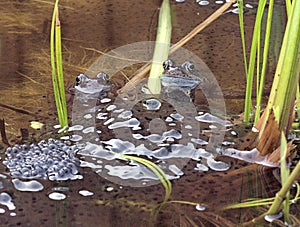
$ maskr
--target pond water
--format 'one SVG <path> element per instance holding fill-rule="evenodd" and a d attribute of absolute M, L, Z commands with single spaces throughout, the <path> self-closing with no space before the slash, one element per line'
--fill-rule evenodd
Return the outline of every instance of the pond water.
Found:
<path fill-rule="evenodd" d="M 128 103 L 132 92 L 117 95 L 117 91 L 142 64 L 140 62 L 126 66 L 114 75 L 110 73 L 116 63 L 107 62 L 103 66 L 96 61 L 106 53 L 116 54 L 116 62 L 131 55 L 136 57 L 141 45 L 152 46 L 147 42 L 155 40 L 160 1 L 122 1 L 68 0 L 60 2 L 60 15 L 62 34 L 64 74 L 66 89 L 81 72 L 93 77 L 94 68 L 109 74 L 114 85 L 111 91 L 99 100 L 90 94 L 86 96 L 79 93 L 68 94 L 68 106 L 73 127 L 70 133 L 74 152 L 69 153 L 61 148 L 62 155 L 56 165 L 69 168 L 71 162 L 76 164 L 76 171 L 66 177 L 51 175 L 54 164 L 47 164 L 48 172 L 43 172 L 40 177 L 17 175 L 11 176 L 5 149 L 19 143 L 36 144 L 42 140 L 46 141 L 39 149 L 45 148 L 49 138 L 58 138 L 56 111 L 52 87 L 49 47 L 49 39 L 53 2 L 40 0 L 22 1 L 1 1 L 0 36 L 0 83 L 1 93 L 0 104 L 1 116 L 4 120 L 7 142 L 3 137 L 1 142 L 0 185 L 0 224 L 7 226 L 25 225 L 42 226 L 232 226 L 242 221 L 247 221 L 261 213 L 260 209 L 222 211 L 222 206 L 255 196 L 260 197 L 273 196 L 280 187 L 277 169 L 260 166 L 220 155 L 215 161 L 204 148 L 208 148 L 214 131 L 218 130 L 224 135 L 223 148 L 228 146 L 236 148 L 250 127 L 230 125 L 240 123 L 239 115 L 243 110 L 245 79 L 238 16 L 230 11 L 224 14 L 184 46 L 188 58 L 173 55 L 180 60 L 179 64 L 196 56 L 204 63 L 198 69 L 210 76 L 216 86 L 206 87 L 210 94 L 222 92 L 222 103 L 214 95 L 211 102 L 204 99 L 200 88 L 191 91 L 191 98 L 184 93 L 187 98 L 184 107 L 172 96 L 149 97 L 140 93 L 142 86 L 135 90 L 134 95 L 142 98 Z M 175 1 L 171 1 L 173 22 L 172 44 L 178 41 L 222 5 L 220 1 Z M 156 175 L 143 165 L 117 158 L 109 151 L 136 154 L 154 161 L 166 170 L 173 187 L 170 200 L 191 201 L 194 205 L 168 203 L 155 213 L 155 209 L 163 201 L 165 192 Z M 246 43 L 250 43 L 255 15 L 249 6 L 245 17 Z M 42 160 L 49 162 L 47 154 L 39 152 L 29 165 L 26 155 L 22 156 L 23 168 L 31 168 Z M 266 81 L 266 95 L 270 90 L 273 70 L 270 66 Z M 44 124 L 40 129 L 31 127 L 36 122 Z M 222 110 L 213 115 L 211 105 Z M 72 146 L 60 144 L 59 148 Z M 247 3 L 255 7 L 256 2 Z M 91 123 L 96 124 L 98 128 L 93 128 Z M 65 136 L 63 140 L 71 139 Z"/>

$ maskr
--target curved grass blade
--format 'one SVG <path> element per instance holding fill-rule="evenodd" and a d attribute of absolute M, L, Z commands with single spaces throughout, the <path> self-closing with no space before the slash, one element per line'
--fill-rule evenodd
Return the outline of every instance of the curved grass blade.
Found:
<path fill-rule="evenodd" d="M 126 159 L 132 160 L 142 164 L 147 167 L 158 177 L 165 189 L 165 195 L 164 199 L 163 204 L 167 202 L 170 196 L 172 189 L 172 185 L 170 181 L 167 177 L 163 170 L 157 165 L 150 161 L 145 159 L 134 156 L 127 155 L 123 154 L 115 153 L 115 152 L 113 153 L 119 155 L 122 157 Z"/>

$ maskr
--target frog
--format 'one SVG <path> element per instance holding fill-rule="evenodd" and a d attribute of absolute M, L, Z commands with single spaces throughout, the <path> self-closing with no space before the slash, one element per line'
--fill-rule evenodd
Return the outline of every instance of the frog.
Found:
<path fill-rule="evenodd" d="M 81 74 L 76 77 L 76 80 L 74 88 L 78 91 L 87 94 L 99 94 L 102 92 L 106 92 L 110 90 L 110 81 L 109 77 L 106 73 L 102 72 L 99 72 L 95 78 L 90 78 L 86 75 L 85 74 Z"/>
<path fill-rule="evenodd" d="M 160 78 L 160 80 L 164 90 L 168 97 L 181 102 L 189 102 L 193 100 L 193 96 L 195 88 L 207 82 L 207 80 L 205 76 L 195 68 L 195 67 L 190 61 L 186 61 L 181 65 L 177 66 L 175 62 L 169 59 L 164 62 L 163 65 L 164 70 Z"/>
<path fill-rule="evenodd" d="M 170 89 L 173 89 L 180 88 L 186 92 L 188 94 L 199 85 L 208 80 L 195 68 L 195 66 L 189 61 L 185 61 L 182 65 L 178 66 L 177 67 L 175 62 L 169 59 L 170 60 L 166 60 L 163 64 L 164 71 L 160 79 L 163 87 Z"/>

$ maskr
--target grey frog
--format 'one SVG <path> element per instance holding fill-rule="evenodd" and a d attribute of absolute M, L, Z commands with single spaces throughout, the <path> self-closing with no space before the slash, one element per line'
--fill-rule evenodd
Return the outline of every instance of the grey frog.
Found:
<path fill-rule="evenodd" d="M 169 90 L 180 89 L 184 90 L 187 94 L 190 94 L 191 89 L 192 90 L 202 83 L 207 80 L 195 67 L 192 63 L 188 61 L 184 62 L 181 66 L 176 66 L 176 65 L 172 60 L 168 60 L 163 63 L 164 71 L 161 77 L 160 77 L 162 85 Z"/>
<path fill-rule="evenodd" d="M 97 78 L 90 78 L 84 74 L 80 74 L 80 75 L 76 77 L 75 89 L 83 93 L 90 94 L 99 94 L 102 92 L 104 92 L 109 91 L 110 87 L 110 83 L 109 76 L 106 74 L 102 72 L 101 72 L 95 77 Z"/>

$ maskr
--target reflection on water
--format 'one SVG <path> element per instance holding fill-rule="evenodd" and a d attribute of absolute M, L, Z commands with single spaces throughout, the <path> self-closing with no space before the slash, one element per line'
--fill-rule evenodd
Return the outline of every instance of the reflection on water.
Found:
<path fill-rule="evenodd" d="M 254 188 L 249 189 L 248 185 L 257 184 L 256 179 L 268 180 L 266 192 L 274 194 L 278 187 L 278 183 L 268 169 L 257 173 L 256 167 L 244 167 L 245 163 L 224 158 L 226 162 L 232 162 L 232 172 L 205 174 L 198 170 L 194 170 L 194 165 L 189 163 L 186 166 L 185 176 L 173 183 L 173 198 L 207 204 L 208 210 L 203 214 L 191 206 L 177 205 L 167 205 L 154 222 L 151 212 L 162 199 L 163 192 L 161 184 L 145 188 L 130 188 L 114 184 L 83 168 L 78 171 L 84 176 L 81 180 L 63 182 L 53 182 L 43 181 L 44 188 L 42 192 L 33 193 L 16 191 L 3 165 L 0 165 L 0 178 L 1 202 L 0 212 L 2 225 L 15 225 L 29 222 L 36 226 L 50 226 L 70 223 L 81 226 L 124 226 L 124 222 L 129 226 L 150 226 L 152 221 L 158 226 L 189 225 L 203 223 L 207 225 L 218 216 L 228 217 L 227 221 L 219 218 L 224 225 L 238 222 L 241 218 L 239 213 L 218 211 L 215 209 L 227 203 L 239 201 L 240 197 L 246 198 L 249 190 L 253 192 Z M 20 128 L 28 129 L 30 134 L 38 138 L 41 133 L 29 128 L 30 121 L 41 121 L 46 125 L 42 132 L 52 131 L 52 125 L 56 123 L 54 100 L 52 90 L 49 51 L 49 31 L 53 5 L 52 1 L 33 0 L 29 1 L 13 0 L 0 3 L 0 84 L 1 94 L 0 102 L 1 116 L 5 121 L 7 134 L 12 145 L 21 139 Z M 86 1 L 73 0 L 60 2 L 60 17 L 62 25 L 63 57 L 66 87 L 73 82 L 77 75 L 84 72 L 103 53 L 120 46 L 134 42 L 154 40 L 156 31 L 158 8 L 161 1 L 124 1 L 119 0 L 107 1 L 90 0 Z M 242 56 L 238 19 L 235 14 L 225 14 L 188 43 L 185 47 L 198 56 L 209 66 L 220 85 L 226 97 L 230 97 L 228 108 L 231 112 L 238 113 L 242 110 L 241 100 L 245 83 L 244 68 L 241 62 Z M 216 3 L 201 8 L 195 1 L 187 1 L 183 4 L 171 0 L 174 19 L 173 24 L 172 43 L 176 42 L 218 8 Z M 251 33 L 255 15 L 248 15 L 245 19 L 247 34 Z M 245 42 L 250 43 L 251 37 L 247 36 Z M 10 207 L 6 204 L 13 204 L 15 208 Z M 269 87 L 270 77 L 266 82 Z"/>

